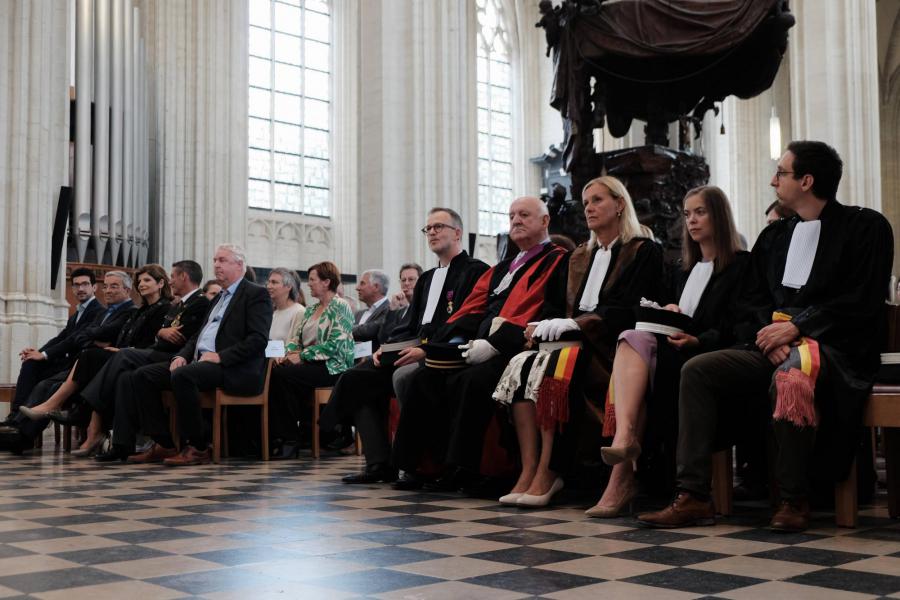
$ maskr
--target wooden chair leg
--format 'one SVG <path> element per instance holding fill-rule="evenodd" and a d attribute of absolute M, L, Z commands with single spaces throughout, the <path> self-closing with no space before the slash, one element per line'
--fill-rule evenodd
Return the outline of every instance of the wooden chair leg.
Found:
<path fill-rule="evenodd" d="M 319 458 L 320 454 L 320 439 L 318 423 L 319 413 L 319 402 L 318 391 L 314 391 L 314 395 L 312 409 L 312 440 L 311 449 L 313 458 Z"/>
<path fill-rule="evenodd" d="M 268 403 L 266 398 L 261 406 L 261 428 L 262 458 L 265 462 L 269 460 L 269 438 L 268 415 Z"/>
<path fill-rule="evenodd" d="M 900 518 L 900 428 L 891 428 L 885 427 L 883 429 L 884 451 L 888 497 L 888 502 L 889 516 L 892 518 Z"/>
<path fill-rule="evenodd" d="M 69 425 L 65 425 L 63 428 L 63 448 L 65 452 L 71 452 L 72 446 L 72 434 L 73 428 Z"/>
<path fill-rule="evenodd" d="M 181 451 L 180 438 L 178 431 L 177 415 L 177 411 L 174 405 L 170 407 L 169 416 L 169 424 L 170 434 L 174 443 L 176 448 Z"/>
<path fill-rule="evenodd" d="M 712 457 L 712 493 L 714 506 L 719 514 L 726 516 L 733 514 L 733 449 L 730 448 L 714 453 Z"/>
<path fill-rule="evenodd" d="M 847 480 L 835 483 L 835 516 L 836 524 L 840 527 L 855 528 L 858 523 L 857 471 L 857 464 L 854 458 Z"/>
<path fill-rule="evenodd" d="M 55 446 L 59 448 L 61 440 L 61 435 L 60 424 L 54 421 L 54 436 Z"/>
<path fill-rule="evenodd" d="M 221 420 L 221 406 L 217 403 L 213 409 L 213 463 L 219 463 L 221 458 L 220 451 L 221 453 L 221 429 L 222 425 Z"/>
<path fill-rule="evenodd" d="M 357 457 L 362 455 L 362 441 L 358 429 L 356 429 L 354 433 L 355 441 L 355 448 Z"/>
<path fill-rule="evenodd" d="M 222 439 L 222 449 L 220 453 L 220 457 L 229 457 L 229 437 L 227 417 L 228 415 L 227 406 L 221 406 Z"/>

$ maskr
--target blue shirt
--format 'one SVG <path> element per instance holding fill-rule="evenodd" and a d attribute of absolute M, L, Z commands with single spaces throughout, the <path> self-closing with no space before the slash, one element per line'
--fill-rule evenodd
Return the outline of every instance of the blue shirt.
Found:
<path fill-rule="evenodd" d="M 196 350 L 195 359 L 200 358 L 205 352 L 216 352 L 215 340 L 221 321 L 230 302 L 238 286 L 244 279 L 239 279 L 220 293 L 221 297 L 213 308 L 203 329 L 198 339 Z"/>
<path fill-rule="evenodd" d="M 133 306 L 133 301 L 129 298 L 117 304 L 108 305 L 106 310 L 101 320 L 101 325 L 105 323 L 108 318 L 114 313 L 123 307 L 128 307 Z"/>

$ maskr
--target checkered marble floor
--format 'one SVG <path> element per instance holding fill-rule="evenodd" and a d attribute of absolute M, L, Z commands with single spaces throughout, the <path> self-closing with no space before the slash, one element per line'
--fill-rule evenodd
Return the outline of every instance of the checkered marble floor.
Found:
<path fill-rule="evenodd" d="M 0 458 L 0 598 L 79 599 L 262 598 L 480 598 L 648 598 L 811 599 L 900 597 L 900 523 L 887 519 L 885 508 L 868 508 L 857 530 L 835 529 L 830 513 L 820 515 L 808 533 L 781 535 L 766 531 L 767 511 L 746 509 L 712 527 L 667 531 L 639 529 L 630 518 L 599 520 L 585 518 L 582 506 L 564 504 L 551 510 L 526 511 L 461 496 L 395 491 L 386 486 L 345 486 L 338 477 L 361 467 L 360 458 L 344 456 L 269 463 L 236 461 L 217 465 L 179 469 L 150 466 L 102 465 L 58 453 L 49 442 L 43 454 Z"/>

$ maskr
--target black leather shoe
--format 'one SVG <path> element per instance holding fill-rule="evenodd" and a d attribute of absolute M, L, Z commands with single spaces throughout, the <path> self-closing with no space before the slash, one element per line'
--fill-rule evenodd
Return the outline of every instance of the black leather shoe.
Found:
<path fill-rule="evenodd" d="M 418 475 L 409 472 L 405 472 L 402 477 L 401 477 L 392 484 L 392 488 L 398 490 L 418 490 L 423 487 L 424 481 Z"/>
<path fill-rule="evenodd" d="M 7 450 L 16 455 L 21 455 L 24 451 L 33 447 L 34 442 L 16 430 L 14 433 L 10 433 L 0 434 L 0 450 Z"/>
<path fill-rule="evenodd" d="M 376 463 L 378 464 L 367 465 L 365 469 L 358 473 L 349 475 L 343 477 L 342 481 L 347 484 L 367 484 L 383 482 L 390 483 L 397 480 L 397 470 L 384 463 Z"/>
<path fill-rule="evenodd" d="M 454 492 L 472 485 L 476 485 L 481 479 L 479 475 L 465 469 L 457 468 L 448 474 L 441 477 L 432 482 L 428 482 L 424 484 L 424 489 L 428 491 L 441 492 Z"/>
<path fill-rule="evenodd" d="M 8 424 L 0 425 L 0 434 L 14 434 L 19 433 L 19 428 L 14 425 Z"/>
<path fill-rule="evenodd" d="M 269 454 L 269 460 L 282 460 L 298 458 L 299 454 L 299 444 L 295 441 L 280 441 L 272 448 Z"/>
<path fill-rule="evenodd" d="M 339 451 L 349 447 L 354 444 L 355 440 L 350 430 L 344 431 L 343 431 L 334 439 L 325 446 L 326 449 L 332 451 Z"/>
<path fill-rule="evenodd" d="M 95 461 L 104 463 L 115 462 L 125 462 L 130 454 L 129 450 L 127 447 L 119 445 L 111 445 L 107 451 L 99 453 L 93 457 Z"/>
<path fill-rule="evenodd" d="M 48 413 L 48 417 L 53 421 L 62 425 L 81 426 L 85 426 L 90 422 L 92 410 L 87 406 L 83 404 L 78 404 L 67 410 L 53 410 Z"/>

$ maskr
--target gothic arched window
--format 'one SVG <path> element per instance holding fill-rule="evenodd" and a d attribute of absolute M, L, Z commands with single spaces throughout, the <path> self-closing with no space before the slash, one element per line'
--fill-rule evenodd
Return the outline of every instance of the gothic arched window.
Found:
<path fill-rule="evenodd" d="M 494 235 L 508 230 L 508 208 L 512 198 L 513 174 L 511 158 L 511 110 L 512 98 L 509 37 L 506 28 L 501 0 L 475 0 L 477 17 L 477 103 L 478 167 L 478 230 L 479 234 Z"/>
<path fill-rule="evenodd" d="M 326 0 L 248 0 L 249 11 L 248 188 L 249 207 L 324 216 L 331 215 L 330 179 L 331 83 L 331 28 L 330 3 Z"/>

